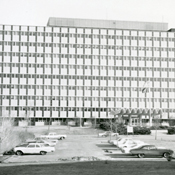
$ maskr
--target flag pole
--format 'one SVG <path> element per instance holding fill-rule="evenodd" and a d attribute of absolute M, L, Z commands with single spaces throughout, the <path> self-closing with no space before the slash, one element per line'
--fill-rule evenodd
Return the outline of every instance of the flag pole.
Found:
<path fill-rule="evenodd" d="M 149 81 L 148 88 L 149 92 L 148 90 L 149 96 L 149 125 L 151 128 L 152 124 L 151 111 L 151 104 L 150 91 L 150 78 L 149 76 Z"/>

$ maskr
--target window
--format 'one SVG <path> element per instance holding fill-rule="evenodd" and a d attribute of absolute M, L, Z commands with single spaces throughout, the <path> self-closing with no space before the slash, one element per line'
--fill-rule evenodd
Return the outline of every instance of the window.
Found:
<path fill-rule="evenodd" d="M 28 145 L 29 148 L 34 148 L 36 146 L 34 145 Z"/>

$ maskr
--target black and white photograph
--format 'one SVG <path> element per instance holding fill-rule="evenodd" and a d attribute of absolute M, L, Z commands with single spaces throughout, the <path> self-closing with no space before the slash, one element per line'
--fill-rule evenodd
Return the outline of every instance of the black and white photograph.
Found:
<path fill-rule="evenodd" d="M 170 0 L 0 0 L 0 175 L 111 175 L 115 174 L 126 175 L 175 175 L 175 169 L 175 0 Z"/>

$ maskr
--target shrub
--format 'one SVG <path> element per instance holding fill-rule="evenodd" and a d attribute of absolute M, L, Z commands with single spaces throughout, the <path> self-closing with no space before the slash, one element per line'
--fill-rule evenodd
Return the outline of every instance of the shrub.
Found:
<path fill-rule="evenodd" d="M 113 123 L 112 126 L 112 131 L 115 132 L 119 133 L 119 135 L 127 135 L 127 126 L 122 123 Z M 134 133 L 132 134 L 139 135 L 149 135 L 151 132 L 150 128 L 137 126 L 135 127 L 133 127 L 133 131 Z M 104 123 L 100 123 L 100 128 L 106 131 L 110 131 L 111 130 L 111 126 L 109 122 L 102 122 Z"/>
<path fill-rule="evenodd" d="M 168 128 L 167 131 L 168 129 L 168 134 L 175 134 L 175 127 L 168 127 Z"/>
<path fill-rule="evenodd" d="M 156 130 L 156 127 L 158 131 L 159 127 L 153 126 L 148 127 L 151 129 L 149 130 Z"/>
<path fill-rule="evenodd" d="M 168 128 L 168 126 L 161 126 L 155 127 L 157 126 L 153 126 L 149 127 L 150 129 L 151 130 L 157 130 L 155 129 L 160 130 L 164 130 Z"/>
<path fill-rule="evenodd" d="M 168 122 L 170 126 L 175 126 L 175 119 L 170 119 Z"/>
<path fill-rule="evenodd" d="M 163 129 L 168 129 L 169 126 L 161 126 L 158 128 Z"/>
<path fill-rule="evenodd" d="M 111 126 L 109 122 L 102 122 L 101 124 L 100 122 L 99 128 L 105 130 L 106 131 L 110 131 L 111 130 Z"/>
<path fill-rule="evenodd" d="M 120 124 L 115 124 L 117 134 L 118 132 L 119 134 L 120 135 L 126 135 L 127 133 L 127 127 L 122 123 L 118 123 Z"/>
<path fill-rule="evenodd" d="M 135 127 L 133 128 L 135 136 L 136 135 L 147 135 L 151 134 L 151 132 L 150 128 L 144 127 L 137 126 L 139 127 Z"/>

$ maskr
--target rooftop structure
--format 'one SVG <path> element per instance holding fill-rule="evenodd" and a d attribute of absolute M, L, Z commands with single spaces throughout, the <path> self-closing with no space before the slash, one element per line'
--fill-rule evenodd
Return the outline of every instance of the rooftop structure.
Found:
<path fill-rule="evenodd" d="M 149 22 L 145 22 L 127 21 L 122 21 L 108 20 L 104 20 L 86 19 L 80 19 L 62 18 L 58 18 L 51 17 L 48 21 L 47 26 L 54 27 L 61 27 L 59 26 L 66 27 L 74 27 L 97 28 L 116 29 L 120 29 L 139 30 L 144 30 L 161 31 L 167 31 L 168 29 L 168 23 Z"/>

